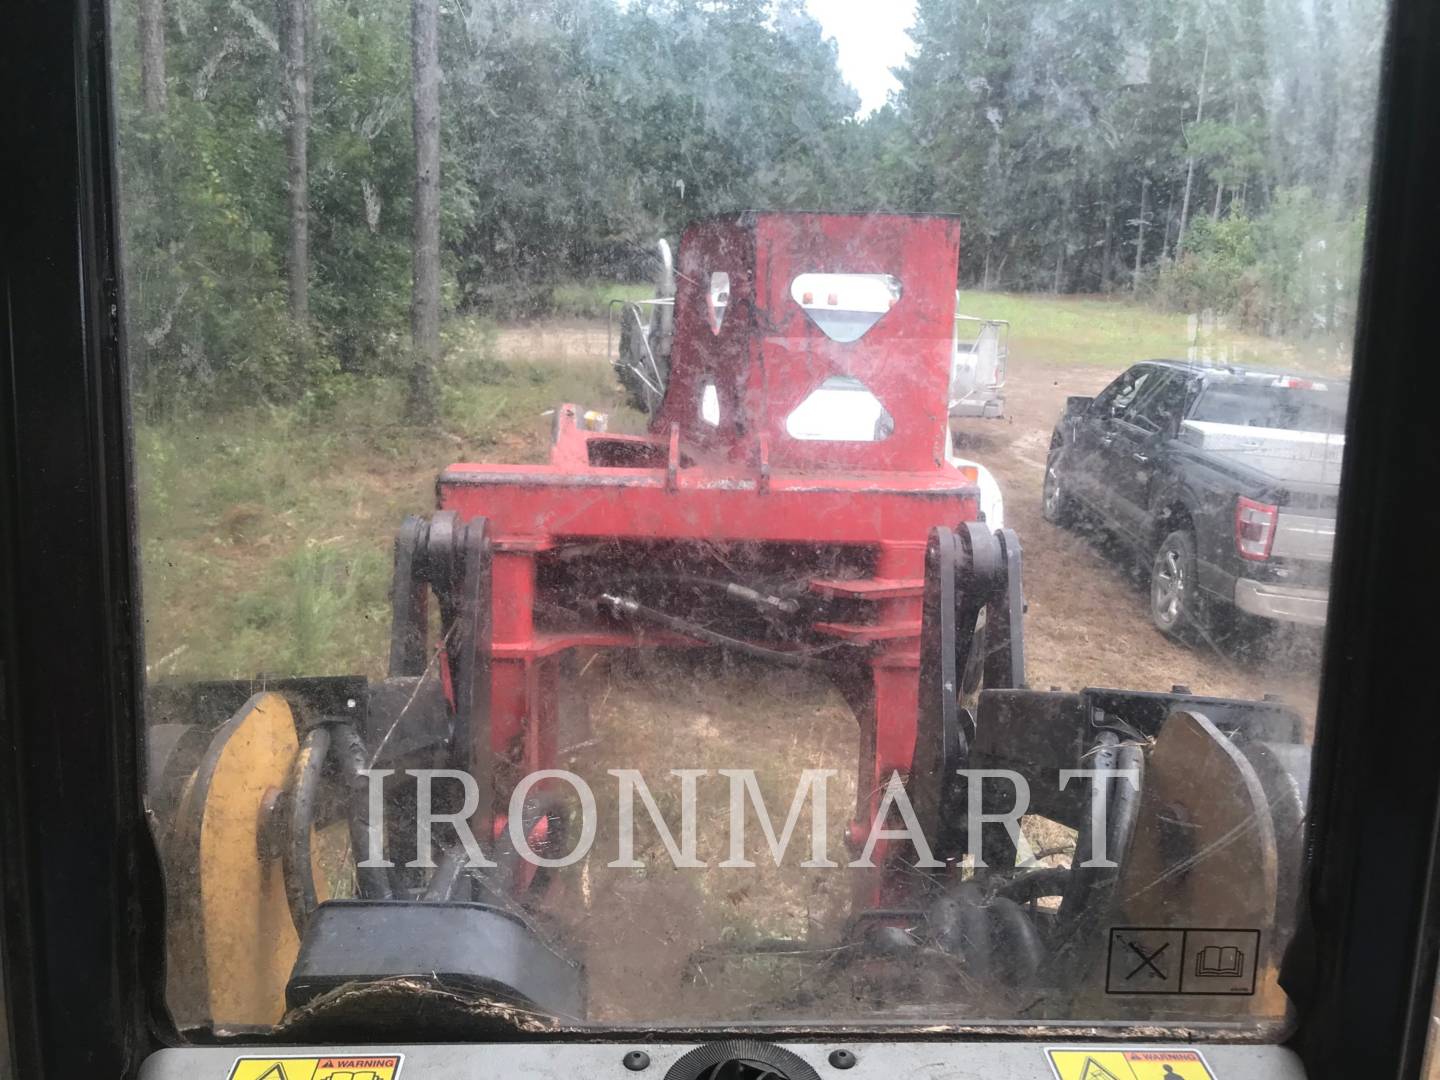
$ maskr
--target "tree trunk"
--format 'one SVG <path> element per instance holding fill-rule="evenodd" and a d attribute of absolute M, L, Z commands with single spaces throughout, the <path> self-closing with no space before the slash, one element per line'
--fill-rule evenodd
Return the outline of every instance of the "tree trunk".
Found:
<path fill-rule="evenodd" d="M 1162 263 L 1170 256 L 1170 235 L 1171 225 L 1174 220 L 1174 210 L 1175 194 L 1172 186 L 1164 219 L 1164 228 L 1162 234 L 1162 247 L 1160 258 Z"/>
<path fill-rule="evenodd" d="M 1222 196 L 1224 188 L 1223 182 L 1217 182 L 1214 204 L 1212 214 L 1212 221 L 1218 222 L 1222 204 Z"/>
<path fill-rule="evenodd" d="M 284 58 L 286 88 L 289 221 L 288 292 L 290 316 L 295 325 L 303 329 L 308 325 L 309 236 L 308 232 L 308 133 L 310 114 L 310 76 L 308 52 L 309 0 L 286 0 Z"/>
<path fill-rule="evenodd" d="M 141 89 L 144 108 L 149 113 L 163 113 L 167 107 L 166 66 L 165 62 L 166 26 L 165 0 L 139 0 L 138 9 Z"/>
<path fill-rule="evenodd" d="M 413 421 L 430 424 L 438 418 L 438 402 L 435 373 L 439 356 L 440 275 L 439 227 L 440 114 L 439 103 L 438 0 L 412 0 L 412 90 L 415 169 L 412 228 L 412 336 L 413 362 L 411 367 L 409 409 Z"/>
<path fill-rule="evenodd" d="M 1185 184 L 1175 250 L 1177 259 L 1183 253 L 1196 163 L 1193 154 L 1187 155 Z M 1202 65 L 1199 82 L 1195 123 L 1200 123 L 1203 118 L 1203 112 L 1206 89 L 1206 77 L 1208 66 L 1209 43 L 1208 36 L 1202 58 Z"/>
<path fill-rule="evenodd" d="M 1143 177 L 1142 182 L 1141 203 L 1137 229 L 1136 252 L 1134 270 L 1132 280 L 1132 292 L 1138 291 L 1142 268 L 1144 252 L 1145 234 L 1147 224 L 1149 179 Z"/>
<path fill-rule="evenodd" d="M 1102 259 L 1100 283 L 1102 292 L 1109 293 L 1112 285 L 1113 238 L 1114 214 L 1113 205 L 1107 196 L 1104 211 L 1104 222 L 1102 252 Z"/>
<path fill-rule="evenodd" d="M 1069 224 L 1069 212 L 1071 204 L 1071 192 L 1068 187 L 1063 198 L 1060 212 L 1059 233 L 1057 241 L 1056 257 L 1052 292 L 1058 294 L 1062 292 L 1065 279 L 1065 270 L 1067 239 L 1067 231 Z"/>

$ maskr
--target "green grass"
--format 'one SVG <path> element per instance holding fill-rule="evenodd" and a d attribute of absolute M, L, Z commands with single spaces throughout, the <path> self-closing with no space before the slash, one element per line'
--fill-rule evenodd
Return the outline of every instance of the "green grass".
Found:
<path fill-rule="evenodd" d="M 963 290 L 960 307 L 964 314 L 1010 321 L 1010 348 L 1014 360 L 1120 369 L 1138 360 L 1156 358 L 1201 359 L 1339 373 L 1348 368 L 1348 345 L 1330 341 L 1286 342 L 1232 330 L 1220 325 L 1191 319 L 1184 314 L 1162 311 L 1125 298 L 1081 297 L 997 293 Z"/>
<path fill-rule="evenodd" d="M 555 288 L 552 295 L 552 309 L 554 316 L 564 318 L 605 318 L 612 299 L 635 301 L 652 298 L 655 294 L 653 285 L 646 283 L 635 284 L 600 281 L 578 281 L 561 284 Z"/>
<path fill-rule="evenodd" d="M 1234 330 L 1179 313 L 1160 310 L 1121 293 L 1114 297 L 999 293 L 964 290 L 961 295 L 962 313 L 1011 321 L 1011 353 L 1018 359 L 1070 365 L 1121 368 L 1137 360 L 1153 358 L 1203 358 L 1337 373 L 1348 367 L 1348 344 L 1331 341 L 1284 342 Z M 605 318 L 610 299 L 639 300 L 654 295 L 651 285 L 578 280 L 558 286 L 553 293 L 554 316 L 561 318 Z"/>
<path fill-rule="evenodd" d="M 1011 325 L 1010 347 L 1015 354 L 1048 362 L 1118 367 L 1138 359 L 1183 355 L 1187 342 L 1186 317 L 1117 300 L 992 293 L 965 290 L 961 294 L 960 310 L 967 315 L 1008 320 Z"/>
<path fill-rule="evenodd" d="M 222 415 L 192 416 L 137 427 L 136 445 L 147 658 L 153 677 L 243 678 L 259 674 L 382 674 L 387 654 L 392 537 L 405 515 L 433 510 L 435 474 L 448 463 L 462 460 L 539 461 L 547 454 L 551 406 L 565 399 L 617 410 L 622 406 L 608 367 L 524 362 L 502 364 L 490 359 L 483 325 L 460 322 L 448 328 L 449 360 L 443 386 L 444 416 L 437 430 L 418 430 L 404 424 L 404 387 L 396 380 L 374 379 L 341 387 L 327 409 L 250 405 Z"/>

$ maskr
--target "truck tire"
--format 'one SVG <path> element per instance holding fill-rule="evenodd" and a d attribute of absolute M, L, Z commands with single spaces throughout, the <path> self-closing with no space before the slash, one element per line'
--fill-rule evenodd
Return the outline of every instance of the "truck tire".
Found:
<path fill-rule="evenodd" d="M 1151 564 L 1150 585 L 1150 610 L 1152 621 L 1161 632 L 1175 639 L 1187 641 L 1208 636 L 1198 586 L 1198 571 L 1195 541 L 1190 531 L 1178 530 L 1166 535 L 1157 547 Z"/>
<path fill-rule="evenodd" d="M 1062 454 L 1061 448 L 1056 448 L 1050 452 L 1047 458 L 1042 489 L 1042 516 L 1048 522 L 1060 527 L 1071 527 L 1078 518 L 1078 510 L 1073 498 L 1069 495 L 1064 481 L 1059 471 L 1059 467 Z"/>

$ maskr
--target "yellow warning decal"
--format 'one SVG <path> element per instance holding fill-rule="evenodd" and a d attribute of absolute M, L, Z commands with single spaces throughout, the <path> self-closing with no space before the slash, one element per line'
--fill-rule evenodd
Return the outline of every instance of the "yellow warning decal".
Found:
<path fill-rule="evenodd" d="M 235 1063 L 227 1080 L 398 1080 L 404 1055 L 394 1054 L 358 1054 L 316 1057 L 240 1057 Z"/>
<path fill-rule="evenodd" d="M 1148 1048 L 1143 1049 L 1088 1048 L 1048 1048 L 1047 1052 L 1057 1080 L 1217 1080 L 1200 1053 L 1192 1049 Z"/>

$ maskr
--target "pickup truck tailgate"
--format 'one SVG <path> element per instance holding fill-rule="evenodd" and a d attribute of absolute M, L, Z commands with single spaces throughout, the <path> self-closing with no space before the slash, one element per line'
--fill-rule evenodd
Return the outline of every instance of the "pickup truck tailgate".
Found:
<path fill-rule="evenodd" d="M 1282 510 L 1278 516 L 1275 536 L 1271 551 L 1272 555 L 1279 558 L 1330 562 L 1332 557 L 1335 528 L 1335 518 L 1316 516 Z"/>

